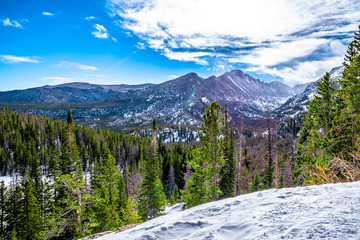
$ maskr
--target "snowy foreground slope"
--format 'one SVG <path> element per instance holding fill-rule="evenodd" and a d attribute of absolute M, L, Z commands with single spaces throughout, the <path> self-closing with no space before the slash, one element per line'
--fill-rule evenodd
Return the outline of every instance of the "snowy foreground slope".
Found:
<path fill-rule="evenodd" d="M 154 219 L 129 230 L 119 233 L 112 233 L 99 238 L 97 240 L 138 239 L 149 240 L 154 239 L 196 239 L 298 239 L 360 239 L 360 182 L 337 184 L 282 189 L 278 190 L 274 189 L 240 196 L 199 206 L 180 212 L 172 211 L 167 215 Z"/>

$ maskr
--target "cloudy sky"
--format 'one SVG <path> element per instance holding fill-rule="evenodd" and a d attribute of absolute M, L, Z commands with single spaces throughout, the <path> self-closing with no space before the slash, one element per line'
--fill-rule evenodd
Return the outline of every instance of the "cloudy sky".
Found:
<path fill-rule="evenodd" d="M 18 89 L 76 81 L 106 84 L 136 84 L 148 82 L 159 83 L 190 72 L 195 72 L 204 77 L 215 75 L 234 69 L 239 69 L 266 82 L 277 80 L 292 85 L 316 80 L 332 68 L 341 65 L 344 54 L 360 22 L 360 4 L 358 0 L 220 0 L 80 0 L 74 1 L 60 0 L 0 0 L 0 91 Z"/>

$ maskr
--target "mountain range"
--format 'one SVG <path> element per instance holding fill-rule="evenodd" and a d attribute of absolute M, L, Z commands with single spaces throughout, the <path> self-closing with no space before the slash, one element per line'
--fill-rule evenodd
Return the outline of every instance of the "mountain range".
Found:
<path fill-rule="evenodd" d="M 309 84 L 303 92 L 299 94 L 297 94 L 290 98 L 283 104 L 272 112 L 279 119 L 285 119 L 291 117 L 296 117 L 308 111 L 309 104 L 314 98 L 317 88 L 317 82 L 323 78 L 321 78 L 316 81 Z M 340 66 L 332 69 L 329 73 L 332 79 L 337 80 L 341 78 L 344 67 Z M 341 87 L 337 84 L 335 84 L 335 88 Z"/>
<path fill-rule="evenodd" d="M 74 119 L 93 127 L 98 126 L 113 129 L 122 129 L 150 125 L 153 118 L 157 117 L 159 123 L 168 124 L 200 126 L 205 108 L 213 101 L 217 101 L 222 107 L 227 104 L 230 117 L 235 123 L 240 118 L 254 119 L 270 111 L 283 117 L 306 111 L 306 107 L 316 89 L 316 82 L 298 85 L 291 87 L 277 81 L 266 83 L 249 75 L 244 73 L 240 70 L 234 70 L 218 76 L 211 76 L 207 78 L 203 78 L 194 73 L 190 73 L 169 81 L 159 84 L 125 85 L 100 85 L 78 82 L 52 86 L 45 86 L 31 89 L 0 92 L 0 106 L 9 108 L 13 110 L 48 116 L 59 119 L 65 119 L 67 112 L 67 104 L 71 105 Z M 331 71 L 332 76 L 338 76 L 342 68 L 336 68 Z"/>

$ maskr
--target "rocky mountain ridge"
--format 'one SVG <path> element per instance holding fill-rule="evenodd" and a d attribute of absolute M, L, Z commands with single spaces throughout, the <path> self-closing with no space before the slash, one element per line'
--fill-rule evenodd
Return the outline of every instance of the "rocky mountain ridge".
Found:
<path fill-rule="evenodd" d="M 13 110 L 48 116 L 59 119 L 66 119 L 66 107 L 70 102 L 74 117 L 77 121 L 94 127 L 98 126 L 113 129 L 126 129 L 134 127 L 150 125 L 153 118 L 157 118 L 160 123 L 182 125 L 200 126 L 205 109 L 212 101 L 216 101 L 223 107 L 227 104 L 231 120 L 235 122 L 240 118 L 256 118 L 276 109 L 287 100 L 304 89 L 308 84 L 291 87 L 279 82 L 266 83 L 249 75 L 244 73 L 240 70 L 234 70 L 218 76 L 213 76 L 206 78 L 199 77 L 196 73 L 189 73 L 178 78 L 155 85 L 146 84 L 142 85 L 100 85 L 85 83 L 71 83 L 54 86 L 47 86 L 31 89 L 6 92 L 0 92 L 0 107 L 8 107 Z"/>

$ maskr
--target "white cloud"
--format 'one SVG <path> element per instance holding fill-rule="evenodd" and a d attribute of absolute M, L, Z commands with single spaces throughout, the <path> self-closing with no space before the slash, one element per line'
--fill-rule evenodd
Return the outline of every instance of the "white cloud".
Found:
<path fill-rule="evenodd" d="M 138 42 L 136 46 L 137 48 L 142 50 L 146 48 L 144 43 Z"/>
<path fill-rule="evenodd" d="M 192 61 L 197 63 L 201 65 L 207 65 L 208 63 L 208 61 L 207 61 L 201 57 L 211 56 L 211 53 L 201 52 L 174 52 L 168 49 L 165 49 L 165 56 L 172 60 L 187 61 Z"/>
<path fill-rule="evenodd" d="M 18 28 L 22 28 L 22 26 L 19 22 L 14 20 L 11 20 L 8 18 L 4 19 L 1 20 L 4 26 L 10 26 Z"/>
<path fill-rule="evenodd" d="M 29 58 L 28 56 L 24 57 L 17 56 L 11 55 L 0 55 L 0 59 L 2 62 L 9 63 L 18 63 L 22 62 L 35 63 L 39 63 L 39 60 L 36 59 L 39 57 L 30 56 Z"/>
<path fill-rule="evenodd" d="M 336 54 L 340 55 L 344 55 L 346 53 L 347 47 L 348 46 L 343 45 L 339 40 L 335 40 L 331 42 L 330 45 L 331 50 Z"/>
<path fill-rule="evenodd" d="M 238 59 L 231 58 L 229 62 L 240 62 L 249 64 L 253 65 L 257 65 L 270 66 L 288 62 L 294 59 L 302 57 L 309 55 L 322 46 L 326 46 L 330 40 L 322 39 L 303 39 L 297 41 L 282 43 L 275 43 L 268 47 L 263 48 L 259 48 L 247 55 Z"/>
<path fill-rule="evenodd" d="M 48 12 L 42 12 L 43 15 L 48 16 L 54 16 L 55 14 Z"/>
<path fill-rule="evenodd" d="M 86 20 L 90 21 L 91 20 L 95 20 L 97 18 L 93 16 L 89 16 L 85 18 Z"/>
<path fill-rule="evenodd" d="M 74 62 L 64 61 L 63 61 L 58 64 L 54 65 L 57 67 L 64 68 L 76 68 L 82 70 L 90 71 L 94 71 L 98 70 L 98 68 L 93 66 L 86 65 Z"/>
<path fill-rule="evenodd" d="M 65 82 L 63 81 L 68 81 L 72 80 L 72 78 L 62 77 L 54 76 L 50 76 L 48 77 L 44 77 L 39 80 L 45 80 L 43 81 L 49 80 L 53 80 L 60 81 Z"/>
<path fill-rule="evenodd" d="M 97 30 L 92 32 L 92 34 L 96 37 L 102 39 L 108 39 L 109 37 L 109 33 L 108 35 L 107 30 L 104 26 L 97 24 L 96 23 L 93 27 Z"/>
<path fill-rule="evenodd" d="M 297 83 L 304 83 L 311 82 L 317 80 L 327 72 L 331 70 L 332 67 L 341 65 L 342 61 L 343 61 L 343 57 L 334 57 L 323 61 L 309 61 L 301 62 L 297 64 L 293 67 L 285 67 L 280 69 L 276 68 L 271 68 L 264 66 L 249 68 L 246 70 L 249 72 L 265 73 L 274 76 L 282 78 L 285 82 L 291 85 Z"/>
<path fill-rule="evenodd" d="M 115 37 L 111 37 L 111 39 L 115 42 L 117 42 L 117 39 Z"/>
<path fill-rule="evenodd" d="M 111 15 L 120 27 L 138 37 L 149 47 L 172 59 L 183 61 L 192 61 L 202 65 L 211 65 L 220 61 L 212 61 L 211 58 L 220 59 L 223 64 L 241 63 L 244 68 L 268 69 L 266 67 L 276 67 L 280 69 L 280 65 L 285 64 L 295 73 L 297 66 L 303 62 L 314 62 L 332 63 L 329 59 L 343 55 L 345 46 L 360 22 L 360 5 L 357 0 L 317 0 L 313 1 L 293 0 L 251 0 L 246 1 L 232 0 L 199 0 L 195 1 L 179 0 L 108 0 L 108 7 L 111 11 Z M 213 69 L 214 65 L 208 68 Z M 229 66 L 224 66 L 225 70 Z"/>
<path fill-rule="evenodd" d="M 175 79 L 179 77 L 178 75 L 169 75 L 168 77 L 171 79 Z"/>
<path fill-rule="evenodd" d="M 106 75 L 98 74 L 88 74 L 87 77 L 93 77 L 100 78 L 98 77 L 102 78 L 107 76 Z"/>

